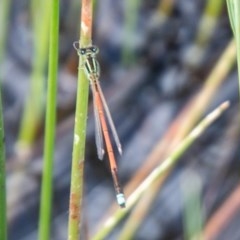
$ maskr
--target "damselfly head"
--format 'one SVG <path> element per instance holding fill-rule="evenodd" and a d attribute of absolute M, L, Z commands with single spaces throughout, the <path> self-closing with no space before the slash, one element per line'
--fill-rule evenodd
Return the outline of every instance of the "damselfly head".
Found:
<path fill-rule="evenodd" d="M 94 55 L 98 53 L 99 51 L 98 47 L 94 45 L 88 47 L 82 48 L 79 49 L 79 53 L 82 55 Z"/>
<path fill-rule="evenodd" d="M 98 53 L 99 51 L 98 47 L 94 45 L 93 45 L 86 47 L 81 48 L 80 45 L 78 41 L 76 41 L 73 43 L 73 47 L 75 48 L 79 55 L 83 55 L 81 56 L 88 55 L 94 55 Z"/>

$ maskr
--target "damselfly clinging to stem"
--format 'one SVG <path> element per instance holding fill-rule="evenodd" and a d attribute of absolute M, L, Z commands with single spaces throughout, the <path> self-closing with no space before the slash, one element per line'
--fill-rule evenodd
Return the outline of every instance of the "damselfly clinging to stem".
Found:
<path fill-rule="evenodd" d="M 125 199 L 118 177 L 118 171 L 114 153 L 109 133 L 108 126 L 110 127 L 114 139 L 117 147 L 120 154 L 122 154 L 122 149 L 120 141 L 115 127 L 108 107 L 104 96 L 99 82 L 100 72 L 100 67 L 98 62 L 96 59 L 96 54 L 98 53 L 99 49 L 94 45 L 82 48 L 79 47 L 79 42 L 74 42 L 73 46 L 77 51 L 78 54 L 81 58 L 82 62 L 81 64 L 88 79 L 90 83 L 91 88 L 93 97 L 94 108 L 95 124 L 95 139 L 97 148 L 98 158 L 102 161 L 104 154 L 104 142 L 105 142 L 107 153 L 108 153 L 109 163 L 116 193 L 116 198 L 118 203 L 121 207 L 125 207 Z M 107 124 L 106 120 L 107 118 L 108 124 Z"/>

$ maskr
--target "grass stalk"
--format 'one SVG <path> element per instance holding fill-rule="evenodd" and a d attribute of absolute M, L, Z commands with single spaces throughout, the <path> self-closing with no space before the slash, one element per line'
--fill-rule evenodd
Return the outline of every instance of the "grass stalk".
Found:
<path fill-rule="evenodd" d="M 42 182 L 41 195 L 40 209 L 39 228 L 39 240 L 46 240 L 50 239 L 51 214 L 52 202 L 52 189 L 53 167 L 54 151 L 55 133 L 56 111 L 56 102 L 57 84 L 58 62 L 58 49 L 59 27 L 59 0 L 52 0 L 50 9 L 51 15 L 50 23 L 49 62 L 49 66 L 47 90 L 47 100 L 46 111 L 45 128 L 44 151 L 44 161 Z"/>
<path fill-rule="evenodd" d="M 2 63 L 2 60 L 4 56 L 5 48 L 6 39 L 7 35 L 6 33 L 7 33 L 9 18 L 9 14 L 11 2 L 11 0 L 2 0 L 0 3 L 0 38 L 0 63 Z"/>
<path fill-rule="evenodd" d="M 234 35 L 235 37 L 235 29 L 236 31 L 235 26 L 234 10 L 234 4 L 232 0 L 227 0 L 228 16 L 229 16 L 230 24 Z"/>
<path fill-rule="evenodd" d="M 3 240 L 7 240 L 7 213 L 6 192 L 6 173 L 5 160 L 6 162 L 5 155 L 5 143 L 4 138 L 5 140 L 4 131 L 3 110 L 2 101 L 1 86 L 1 82 L 0 84 L 0 239 Z M 5 49 L 7 34 L 9 18 L 9 14 L 10 10 L 11 2 L 10 0 L 4 0 L 0 2 L 0 57 L 0 64 L 2 64 L 4 57 L 5 53 Z"/>
<path fill-rule="evenodd" d="M 240 1 L 238 0 L 227 0 L 227 4 L 229 16 L 230 21 L 232 29 L 235 39 L 237 51 L 237 60 L 239 85 L 239 97 L 240 95 L 240 29 Z"/>
<path fill-rule="evenodd" d="M 16 152 L 21 156 L 25 156 L 26 153 L 28 153 L 35 137 L 36 131 L 40 123 L 43 111 L 44 101 L 45 74 L 47 58 L 48 58 L 49 30 L 49 21 L 50 17 L 51 1 L 46 0 L 44 1 L 36 2 L 36 0 L 31 0 L 33 1 L 32 6 L 33 14 L 34 52 L 33 65 L 33 69 L 30 78 L 30 85 L 29 94 L 26 100 L 23 112 L 23 116 L 21 122 L 19 135 L 16 147 Z M 41 18 L 41 21 L 38 20 Z"/>
<path fill-rule="evenodd" d="M 90 239 L 94 240 L 98 240 L 105 239 L 106 237 L 113 229 L 117 224 L 129 211 L 136 203 L 139 199 L 152 184 L 160 177 L 170 168 L 176 163 L 179 158 L 208 127 L 211 124 L 229 107 L 229 102 L 225 102 L 205 117 L 190 133 L 175 149 L 165 161 L 160 165 L 155 168 L 136 189 L 129 197 L 127 201 L 127 205 L 126 209 L 122 210 L 123 209 L 118 209 L 113 215 L 109 217 L 103 225 L 101 229 Z"/>
<path fill-rule="evenodd" d="M 78 82 L 77 93 L 76 108 L 75 119 L 74 134 L 73 145 L 72 162 L 71 179 L 71 183 L 69 209 L 68 236 L 68 240 L 73 240 L 80 239 L 80 223 L 82 212 L 83 184 L 84 170 L 85 148 L 86 135 L 88 102 L 89 84 L 88 80 L 85 75 L 83 70 L 81 67 L 81 55 L 79 59 L 78 76 Z M 92 11 L 93 5 L 92 0 L 82 0 L 81 10 L 80 37 L 79 44 L 80 42 L 80 47 L 86 46 L 91 44 L 92 34 Z"/>
<path fill-rule="evenodd" d="M 195 240 L 199 240 L 203 239 L 202 233 L 203 229 L 203 210 L 201 204 L 202 181 L 201 180 L 199 176 L 195 173 L 188 170 L 183 173 L 183 175 L 181 178 L 181 182 L 180 187 L 182 194 L 183 198 L 184 214 L 184 220 L 183 224 L 184 230 L 184 239 Z"/>

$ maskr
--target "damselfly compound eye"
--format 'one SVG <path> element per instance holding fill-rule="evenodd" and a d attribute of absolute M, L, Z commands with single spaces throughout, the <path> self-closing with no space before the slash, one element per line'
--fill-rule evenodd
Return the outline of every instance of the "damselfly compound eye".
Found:
<path fill-rule="evenodd" d="M 98 52 L 98 48 L 95 46 L 93 46 L 90 48 L 92 52 L 97 53 Z"/>
<path fill-rule="evenodd" d="M 85 55 L 86 53 L 86 49 L 82 49 L 84 48 L 80 49 L 80 53 L 81 55 Z"/>

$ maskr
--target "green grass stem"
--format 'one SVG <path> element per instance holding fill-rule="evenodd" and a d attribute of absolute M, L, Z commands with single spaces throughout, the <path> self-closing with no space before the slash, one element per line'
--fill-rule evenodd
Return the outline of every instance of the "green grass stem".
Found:
<path fill-rule="evenodd" d="M 203 231 L 203 226 L 204 216 L 203 209 L 201 203 L 202 182 L 200 178 L 196 173 L 190 171 L 190 170 L 188 171 L 184 171 L 184 172 L 181 178 L 180 187 L 182 194 L 184 209 L 184 222 L 183 220 L 184 234 L 185 238 L 183 239 L 195 240 L 199 240 L 203 239 L 202 233 Z"/>
<path fill-rule="evenodd" d="M 2 100 L 2 95 L 1 82 L 0 84 L 0 239 L 3 240 L 7 240 L 7 212 L 6 191 L 6 170 L 5 163 L 6 159 L 5 158 L 5 143 L 4 138 L 5 140 L 4 131 L 3 111 Z M 7 35 L 9 19 L 9 17 L 11 2 L 10 0 L 2 0 L 0 3 L 0 64 L 2 64 L 5 54 L 5 50 Z"/>
<path fill-rule="evenodd" d="M 101 228 L 91 239 L 94 240 L 101 240 L 106 238 L 106 237 L 113 229 L 124 216 L 134 207 L 136 203 L 145 191 L 160 177 L 165 174 L 168 169 L 175 165 L 178 160 L 182 155 L 207 128 L 211 124 L 228 108 L 230 102 L 225 102 L 205 117 L 190 133 L 175 149 L 165 161 L 160 165 L 153 170 L 149 175 L 136 189 L 127 199 L 127 206 L 124 210 L 119 208 L 113 215 L 108 218 Z"/>
<path fill-rule="evenodd" d="M 86 137 L 87 117 L 88 103 L 89 83 L 83 70 L 81 67 L 82 60 L 80 55 L 78 69 L 78 79 L 77 94 L 76 107 L 75 118 L 74 135 L 73 144 L 72 161 L 71 180 L 71 184 L 69 206 L 68 238 L 68 240 L 75 240 L 80 239 L 80 224 L 82 213 L 83 186 L 84 182 L 83 178 L 84 176 L 84 170 L 85 148 Z M 92 18 L 93 4 L 92 0 L 82 0 L 81 10 L 80 37 L 79 43 L 81 47 L 86 46 L 92 44 Z"/>
<path fill-rule="evenodd" d="M 29 95 L 27 96 L 24 108 L 23 115 L 21 122 L 19 136 L 17 143 L 16 150 L 20 155 L 23 153 L 28 152 L 33 142 L 35 137 L 36 131 L 41 121 L 44 105 L 45 80 L 46 65 L 48 56 L 49 36 L 49 21 L 50 17 L 51 1 L 45 0 L 36 2 L 36 0 L 32 0 L 33 32 L 34 51 L 33 64 L 33 69 L 30 78 L 30 84 Z"/>
<path fill-rule="evenodd" d="M 52 197 L 52 190 L 53 168 L 54 153 L 55 145 L 54 146 L 55 138 L 56 107 L 57 80 L 58 72 L 58 49 L 59 27 L 59 0 L 52 0 L 50 7 L 51 16 L 50 23 L 50 29 L 49 52 L 49 60 L 47 92 L 46 116 L 45 125 L 44 153 L 44 161 L 42 182 L 41 195 L 40 209 L 39 228 L 39 240 L 46 240 L 50 239 L 51 219 Z"/>
<path fill-rule="evenodd" d="M 5 53 L 5 46 L 7 34 L 9 19 L 9 14 L 11 2 L 11 0 L 2 0 L 0 3 L 0 62 L 1 64 Z"/>
<path fill-rule="evenodd" d="M 235 37 L 235 25 L 234 10 L 234 4 L 232 0 L 227 0 L 228 16 L 229 16 L 230 24 L 234 35 Z"/>
<path fill-rule="evenodd" d="M 240 1 L 238 0 L 227 0 L 228 11 L 229 15 L 230 22 L 234 36 L 236 44 L 237 52 L 237 60 L 239 85 L 239 97 L 240 95 Z"/>

